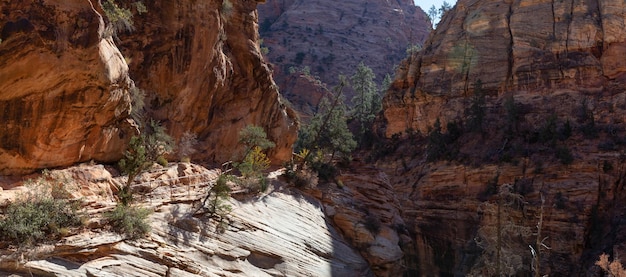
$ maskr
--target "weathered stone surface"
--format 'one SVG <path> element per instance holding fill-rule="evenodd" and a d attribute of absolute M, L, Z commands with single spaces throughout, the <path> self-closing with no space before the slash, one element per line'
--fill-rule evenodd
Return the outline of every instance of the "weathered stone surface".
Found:
<path fill-rule="evenodd" d="M 290 158 L 292 145 L 296 138 L 297 125 L 293 111 L 280 102 L 278 90 L 271 76 L 271 72 L 260 54 L 257 19 L 257 1 L 145 1 L 149 13 L 134 15 L 135 31 L 129 34 L 119 34 L 121 41 L 120 49 L 130 62 L 130 74 L 138 87 L 147 93 L 146 103 L 150 114 L 166 126 L 169 134 L 177 140 L 186 132 L 196 133 L 199 141 L 198 152 L 191 158 L 220 163 L 238 157 L 241 147 L 238 142 L 238 132 L 249 123 L 262 126 L 277 146 L 270 151 L 274 162 L 279 163 Z"/>
<path fill-rule="evenodd" d="M 23 1 L 0 1 L 0 8 L 0 99 L 0 174 L 12 174 L 28 172 L 38 168 L 67 166 L 80 161 L 94 160 L 109 162 L 119 159 L 126 141 L 135 131 L 127 119 L 130 109 L 128 89 L 134 85 L 128 76 L 128 67 L 110 37 L 103 36 L 104 23 L 99 13 L 95 11 L 89 1 L 68 0 L 64 1 L 27 2 Z"/>
<path fill-rule="evenodd" d="M 401 247 L 413 243 L 409 236 L 400 237 L 407 234 L 404 228 L 405 224 L 401 217 L 402 209 L 397 199 L 393 188 L 387 175 L 377 168 L 353 161 L 350 172 L 344 172 L 340 178 L 342 186 L 337 188 L 335 184 L 325 185 L 318 188 L 327 214 L 342 233 L 369 263 L 372 270 L 376 276 L 399 276 L 405 271 L 404 264 L 404 254 Z"/>
<path fill-rule="evenodd" d="M 257 26 L 256 1 L 230 1 L 228 5 L 219 1 L 183 1 L 163 3 L 146 3 L 149 13 L 139 14 L 135 6 L 128 3 L 117 3 L 133 11 L 134 31 L 130 35 L 119 29 L 115 40 L 121 44 L 122 53 L 116 45 L 107 19 L 99 1 L 71 1 L 22 2 L 0 1 L 0 57 L 0 117 L 0 174 L 19 174 L 37 169 L 64 166 L 90 160 L 112 163 L 120 158 L 129 138 L 138 132 L 129 117 L 131 108 L 128 90 L 135 86 L 129 75 L 148 93 L 146 108 L 148 115 L 165 124 L 172 136 L 177 140 L 186 132 L 195 133 L 200 141 L 195 159 L 210 162 L 222 162 L 239 156 L 238 132 L 247 124 L 261 125 L 277 145 L 270 154 L 276 164 L 289 158 L 297 129 L 294 112 L 282 103 L 270 72 L 259 51 Z"/>
<path fill-rule="evenodd" d="M 219 222 L 209 217 L 196 214 L 197 206 L 220 174 L 220 170 L 208 170 L 199 166 L 182 163 L 143 174 L 138 180 L 139 184 L 133 186 L 138 204 L 152 209 L 154 213 L 149 218 L 152 231 L 145 237 L 135 241 L 127 240 L 122 236 L 108 232 L 102 225 L 95 225 L 50 246 L 37 248 L 20 255 L 28 259 L 23 261 L 9 251 L 0 252 L 0 269 L 10 272 L 29 272 L 44 275 L 81 276 L 165 276 L 169 273 L 178 276 L 372 276 L 368 263 L 344 240 L 326 218 L 321 204 L 318 200 L 286 187 L 276 179 L 268 192 L 255 197 L 246 195 L 241 202 L 232 198 L 228 202 L 234 210 L 227 216 L 227 224 L 223 232 L 219 232 Z M 91 188 L 106 185 L 117 186 L 126 181 L 121 177 L 113 178 L 102 166 L 82 166 L 62 171 L 53 171 L 53 175 L 71 177 L 69 184 L 80 188 L 77 195 L 82 197 L 91 222 L 99 222 L 104 210 L 111 210 L 115 205 L 109 192 L 93 195 Z M 377 245 L 383 248 L 388 247 L 387 236 L 381 236 Z M 106 208 L 99 210 L 98 205 Z"/>
<path fill-rule="evenodd" d="M 506 184 L 513 184 L 515 192 L 521 194 L 526 202 L 515 207 L 506 207 L 507 222 L 535 233 L 543 194 L 545 201 L 542 235 L 551 249 L 542 252 L 540 273 L 552 276 L 579 276 L 599 273 L 593 263 L 601 253 L 622 249 L 626 242 L 623 235 L 624 224 L 615 218 L 624 215 L 623 168 L 623 146 L 626 91 L 623 62 L 625 35 L 621 27 L 625 20 L 623 3 L 590 0 L 584 1 L 516 1 L 460 0 L 454 9 L 446 14 L 421 51 L 402 63 L 392 87 L 386 94 L 379 132 L 384 136 L 403 135 L 389 141 L 394 155 L 379 164 L 390 177 L 414 244 L 403 249 L 409 274 L 419 276 L 466 275 L 477 270 L 482 252 L 477 243 L 480 228 L 493 228 L 498 223 L 488 209 L 499 202 L 495 190 Z M 428 145 L 434 141 L 425 138 L 439 119 L 445 135 L 448 123 L 456 123 L 460 134 L 458 140 L 446 143 L 445 147 L 458 147 L 458 155 L 449 162 L 427 162 Z M 477 80 L 482 82 L 485 99 L 482 131 L 471 130 L 469 124 Z M 522 260 L 524 267 L 518 274 L 530 274 L 531 254 L 527 245 L 535 246 L 536 234 L 519 235 L 511 248 Z M 571 154 L 571 165 L 559 156 L 563 152 Z M 551 139 L 542 142 L 551 127 L 554 132 Z M 492 274 L 477 271 L 486 277 Z"/>
<path fill-rule="evenodd" d="M 438 116 L 444 124 L 461 117 L 468 105 L 467 97 L 472 95 L 475 82 L 481 80 L 485 91 L 495 101 L 508 94 L 534 101 L 533 106 L 541 101 L 562 101 L 553 98 L 567 94 L 572 97 L 559 105 L 539 105 L 559 108 L 556 112 L 558 116 L 570 116 L 570 109 L 583 97 L 601 97 L 600 101 L 609 101 L 624 89 L 623 81 L 624 69 L 623 62 L 625 33 L 616 26 L 624 26 L 623 3 L 607 3 L 595 0 L 577 1 L 508 1 L 469 0 L 458 2 L 455 8 L 446 14 L 419 54 L 414 55 L 402 63 L 395 81 L 384 101 L 386 126 L 384 132 L 387 137 L 411 128 L 425 133 Z"/>
<path fill-rule="evenodd" d="M 406 56 L 406 49 L 411 45 L 423 43 L 432 29 L 425 13 L 410 0 L 394 1 L 337 1 L 269 0 L 258 6 L 260 31 L 264 46 L 269 49 L 267 60 L 273 64 L 274 77 L 282 92 L 296 107 L 317 105 L 317 102 L 308 102 L 307 95 L 315 95 L 315 89 L 309 90 L 305 87 L 295 87 L 290 84 L 294 76 L 289 71 L 290 67 L 298 68 L 309 66 L 312 75 L 319 76 L 321 81 L 330 88 L 338 84 L 340 74 L 347 76 L 353 75 L 358 64 L 362 61 L 373 70 L 377 77 L 375 81 L 380 84 L 387 73 L 392 75 L 396 64 Z M 347 88 L 348 100 L 351 93 Z"/>

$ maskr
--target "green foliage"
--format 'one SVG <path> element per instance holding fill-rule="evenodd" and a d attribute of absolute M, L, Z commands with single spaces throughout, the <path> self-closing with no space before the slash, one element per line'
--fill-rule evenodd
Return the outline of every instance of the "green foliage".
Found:
<path fill-rule="evenodd" d="M 156 162 L 160 165 L 164 167 L 168 166 L 169 162 L 168 161 L 165 157 L 161 156 L 158 157 Z"/>
<path fill-rule="evenodd" d="M 257 178 L 263 175 L 263 171 L 268 169 L 270 165 L 270 161 L 267 157 L 262 151 L 261 147 L 255 146 L 246 156 L 244 159 L 237 167 L 241 173 L 244 178 Z"/>
<path fill-rule="evenodd" d="M 68 195 L 64 188 L 54 187 L 56 184 L 47 180 L 45 176 L 37 180 L 29 182 L 35 184 L 32 191 L 18 197 L 16 201 L 11 203 L 4 209 L 3 214 L 0 218 L 0 239 L 21 246 L 30 245 L 34 243 L 44 241 L 61 237 L 67 234 L 68 228 L 81 226 L 81 218 L 77 215 L 78 203 L 67 200 Z M 58 199 L 54 196 L 63 198 Z"/>
<path fill-rule="evenodd" d="M 317 173 L 310 168 L 308 164 L 312 164 L 322 159 L 322 154 L 320 150 L 317 155 L 311 155 L 309 149 L 301 149 L 299 153 L 295 155 L 297 160 L 291 160 L 285 164 L 285 173 L 284 175 L 287 180 L 287 182 L 299 188 L 311 188 L 317 186 L 319 178 Z M 307 161 L 305 162 L 302 160 L 306 157 Z"/>
<path fill-rule="evenodd" d="M 265 131 L 260 126 L 248 125 L 239 132 L 239 142 L 245 145 L 245 154 L 243 160 L 235 165 L 242 175 L 243 179 L 239 183 L 244 186 L 255 191 L 264 191 L 267 186 L 268 182 L 263 172 L 268 169 L 270 165 L 270 160 L 263 151 L 266 149 L 274 147 L 275 145 L 272 141 L 268 140 Z"/>
<path fill-rule="evenodd" d="M 128 9 L 121 7 L 116 4 L 114 0 L 101 0 L 103 10 L 111 25 L 110 25 L 116 33 L 122 30 L 130 31 L 134 31 L 133 16 L 132 12 Z"/>
<path fill-rule="evenodd" d="M 228 182 L 234 181 L 235 177 L 229 174 L 224 173 L 219 176 L 215 185 L 211 189 L 205 198 L 202 204 L 196 212 L 203 210 L 210 214 L 208 215 L 218 221 L 217 231 L 224 231 L 228 222 L 227 216 L 232 210 L 232 206 L 227 203 L 230 196 L 230 189 Z"/>
<path fill-rule="evenodd" d="M 148 127 L 143 131 L 147 134 L 144 139 L 145 142 L 146 154 L 147 159 L 152 162 L 157 161 L 158 158 L 166 155 L 171 153 L 174 149 L 174 142 L 171 136 L 168 135 L 165 128 L 158 122 L 154 120 L 150 120 Z"/>
<path fill-rule="evenodd" d="M 232 15 L 233 11 L 233 5 L 231 1 L 229 0 L 223 0 L 222 3 L 222 5 L 220 11 L 222 18 L 226 19 L 230 17 Z"/>
<path fill-rule="evenodd" d="M 433 4 L 428 11 L 428 16 L 433 28 L 435 27 L 435 22 L 439 15 L 439 12 L 434 4 Z"/>
<path fill-rule="evenodd" d="M 155 162 L 160 160 L 167 165 L 167 160 L 163 157 L 173 151 L 173 139 L 166 133 L 166 129 L 152 119 L 147 127 L 143 130 L 143 134 L 139 136 L 133 136 L 130 141 L 128 149 L 124 152 L 124 158 L 120 160 L 118 164 L 123 173 L 128 175 L 128 180 L 126 186 L 121 189 L 119 195 L 121 201 L 124 205 L 128 205 L 132 200 L 132 195 L 130 192 L 130 187 L 135 177 L 148 168 Z"/>
<path fill-rule="evenodd" d="M 593 111 L 590 109 L 586 98 L 582 100 L 578 115 L 578 120 L 581 125 L 581 132 L 583 133 L 584 137 L 589 139 L 592 138 L 596 138 L 598 135 L 598 130 L 596 126 Z"/>
<path fill-rule="evenodd" d="M 298 52 L 295 57 L 293 61 L 295 64 L 299 65 L 303 62 L 306 55 L 304 52 Z"/>
<path fill-rule="evenodd" d="M 146 155 L 145 136 L 133 136 L 130 141 L 128 149 L 124 152 L 124 158 L 120 160 L 118 164 L 123 173 L 128 175 L 127 184 L 121 188 L 118 194 L 120 200 L 124 205 L 128 205 L 132 200 L 132 195 L 130 192 L 130 186 L 134 180 L 134 178 L 144 170 L 148 168 L 151 164 Z"/>
<path fill-rule="evenodd" d="M 371 132 L 372 125 L 377 113 L 382 109 L 381 101 L 376 83 L 374 82 L 375 76 L 372 69 L 368 67 L 362 62 L 358 66 L 356 72 L 351 77 L 352 88 L 355 92 L 355 94 L 351 100 L 353 106 L 350 112 L 352 118 L 359 126 L 358 132 L 356 135 L 361 145 L 367 132 Z"/>
<path fill-rule="evenodd" d="M 297 150 L 303 149 L 320 150 L 326 153 L 331 153 L 331 157 L 338 153 L 348 156 L 355 148 L 357 144 L 348 128 L 346 117 L 346 107 L 340 96 L 337 100 L 337 105 L 332 106 L 328 98 L 323 98 L 320 102 L 317 113 L 313 116 L 308 125 L 301 127 L 296 145 Z"/>
<path fill-rule="evenodd" d="M 427 161 L 431 162 L 445 159 L 446 160 L 454 160 L 457 156 L 459 151 L 455 143 L 462 134 L 462 131 L 458 123 L 454 122 L 448 122 L 447 127 L 448 132 L 443 134 L 440 121 L 438 117 L 433 127 L 429 132 L 427 139 Z"/>
<path fill-rule="evenodd" d="M 485 99 L 485 95 L 483 89 L 482 81 L 479 78 L 474 84 L 474 94 L 471 100 L 470 108 L 466 111 L 466 115 L 468 119 L 468 126 L 470 130 L 474 131 L 483 132 L 483 123 L 486 113 Z"/>
<path fill-rule="evenodd" d="M 407 47 L 406 52 L 407 56 L 413 55 L 414 54 L 422 50 L 422 46 L 419 44 L 412 44 Z"/>
<path fill-rule="evenodd" d="M 248 125 L 239 131 L 239 142 L 245 146 L 244 159 L 253 148 L 258 147 L 262 150 L 264 150 L 275 147 L 275 143 L 268 139 L 265 131 L 262 127 L 254 125 Z"/>
<path fill-rule="evenodd" d="M 551 145 L 555 145 L 558 137 L 557 126 L 557 118 L 556 114 L 552 114 L 541 128 L 540 127 L 538 141 L 541 143 L 547 143 Z"/>
<path fill-rule="evenodd" d="M 113 211 L 105 214 L 105 217 L 114 231 L 120 234 L 123 234 L 132 239 L 136 239 L 147 234 L 150 230 L 150 225 L 146 222 L 147 218 L 152 212 L 148 209 L 125 205 L 117 205 Z"/>

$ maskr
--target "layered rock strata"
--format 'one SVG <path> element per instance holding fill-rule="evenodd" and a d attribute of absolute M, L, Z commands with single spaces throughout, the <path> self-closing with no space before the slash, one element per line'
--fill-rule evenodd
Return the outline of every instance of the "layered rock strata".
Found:
<path fill-rule="evenodd" d="M 462 117 L 478 79 L 482 82 L 483 91 L 496 102 L 505 95 L 510 94 L 534 107 L 543 108 L 542 102 L 555 100 L 558 116 L 571 116 L 571 109 L 587 97 L 595 109 L 602 102 L 618 105 L 624 86 L 624 67 L 621 63 L 626 37 L 620 28 L 624 23 L 624 4 L 592 0 L 580 1 L 506 1 L 469 0 L 458 2 L 455 8 L 444 16 L 436 29 L 424 46 L 424 50 L 401 63 L 395 82 L 384 100 L 386 125 L 384 133 L 387 137 L 411 128 L 425 133 L 439 116 L 444 124 Z"/>
<path fill-rule="evenodd" d="M 346 242 L 326 219 L 320 202 L 295 190 L 287 188 L 274 179 L 268 192 L 258 196 L 240 195 L 240 200 L 231 199 L 226 203 L 233 207 L 224 225 L 206 214 L 197 213 L 199 205 L 220 174 L 220 170 L 210 170 L 190 164 L 182 163 L 143 174 L 133 188 L 138 204 L 154 211 L 149 220 L 152 230 L 148 235 L 137 240 L 128 240 L 117 234 L 107 231 L 102 218 L 103 213 L 115 208 L 114 191 L 124 182 L 123 177 L 114 177 L 102 166 L 81 166 L 51 173 L 68 179 L 67 188 L 77 198 L 81 199 L 89 221 L 85 229 L 54 244 L 35 247 L 19 252 L 4 249 L 0 254 L 0 270 L 17 273 L 74 276 L 372 276 L 367 262 Z"/>

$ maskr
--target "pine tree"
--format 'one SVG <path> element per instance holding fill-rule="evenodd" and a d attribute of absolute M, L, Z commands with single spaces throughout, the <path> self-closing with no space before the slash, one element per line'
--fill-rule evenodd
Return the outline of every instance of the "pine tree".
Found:
<path fill-rule="evenodd" d="M 352 100 L 353 107 L 351 111 L 351 116 L 353 120 L 355 120 L 359 127 L 357 135 L 358 139 L 362 143 L 367 131 L 371 130 L 371 126 L 376 115 L 381 110 L 380 98 L 376 83 L 374 82 L 375 76 L 371 68 L 367 67 L 362 61 L 358 66 L 356 72 L 351 78 L 352 84 L 355 94 Z"/>
<path fill-rule="evenodd" d="M 321 150 L 333 156 L 338 152 L 346 156 L 356 148 L 356 143 L 351 132 L 349 130 L 347 125 L 346 110 L 346 106 L 343 102 L 343 98 L 341 94 L 341 89 L 340 87 L 332 102 L 326 97 L 321 100 L 316 114 L 314 115 L 309 124 L 301 129 L 296 146 L 297 149 Z M 311 154 L 313 151 L 309 151 Z"/>

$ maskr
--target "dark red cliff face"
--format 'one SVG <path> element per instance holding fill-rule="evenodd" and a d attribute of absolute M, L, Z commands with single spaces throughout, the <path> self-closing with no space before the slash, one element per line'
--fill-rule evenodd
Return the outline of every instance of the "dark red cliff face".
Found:
<path fill-rule="evenodd" d="M 406 57 L 406 51 L 409 46 L 423 43 L 431 29 L 426 14 L 411 1 L 316 1 L 270 0 L 258 6 L 260 32 L 263 44 L 269 51 L 266 56 L 267 60 L 274 65 L 274 77 L 282 92 L 297 106 L 314 106 L 318 104 L 307 102 L 301 103 L 297 101 L 309 101 L 301 95 L 315 93 L 292 84 L 293 69 L 309 68 L 311 75 L 318 76 L 320 81 L 330 89 L 339 83 L 339 75 L 351 76 L 361 61 L 374 70 L 377 84 L 381 84 L 386 74 L 393 76 L 395 68 L 399 61 Z"/>
<path fill-rule="evenodd" d="M 420 52 L 401 62 L 395 81 L 383 100 L 383 112 L 377 128 L 381 135 L 394 139 L 397 148 L 382 166 L 386 167 L 405 212 L 403 216 L 415 239 L 408 253 L 410 266 L 416 274 L 431 275 L 480 273 L 490 275 L 488 257 L 478 241 L 484 229 L 495 226 L 497 219 L 488 209 L 498 203 L 497 190 L 509 183 L 524 200 L 523 204 L 507 208 L 507 221 L 528 232 L 508 246 L 510 257 L 520 260 L 516 273 L 531 274 L 529 268 L 532 258 L 528 245 L 535 247 L 542 195 L 545 199 L 542 235 L 551 249 L 541 253 L 541 274 L 572 276 L 600 273 L 593 263 L 601 252 L 614 253 L 624 249 L 624 224 L 617 220 L 624 212 L 624 161 L 621 157 L 625 147 L 626 84 L 623 57 L 626 53 L 626 35 L 621 28 L 625 19 L 623 3 L 600 1 L 516 1 L 460 0 L 443 18 Z M 479 98 L 483 94 L 481 131 L 472 130 L 473 109 Z M 428 136 L 437 123 L 441 123 L 444 145 L 435 152 L 433 136 Z M 428 155 L 443 155 L 440 161 L 429 161 Z"/>

